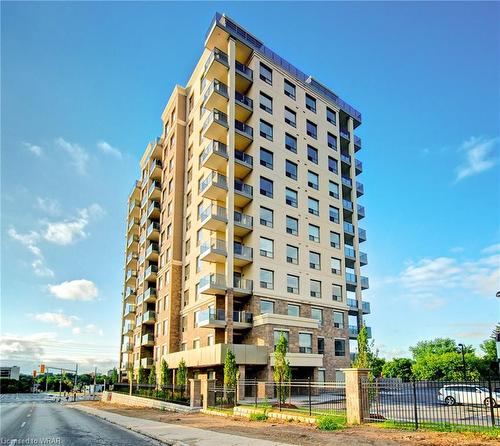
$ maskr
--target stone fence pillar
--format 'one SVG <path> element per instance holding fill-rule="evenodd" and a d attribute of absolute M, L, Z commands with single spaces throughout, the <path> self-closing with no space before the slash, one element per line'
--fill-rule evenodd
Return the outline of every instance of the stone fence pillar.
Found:
<path fill-rule="evenodd" d="M 200 379 L 199 379 L 189 379 L 190 385 L 190 407 L 201 407 L 202 405 L 201 381 Z"/>
<path fill-rule="evenodd" d="M 370 370 L 369 369 L 353 368 L 340 369 L 345 374 L 346 394 L 346 406 L 347 424 L 353 425 L 363 423 L 364 411 L 369 410 L 363 403 L 363 390 L 361 386 L 361 380 L 366 379 Z"/>
<path fill-rule="evenodd" d="M 205 410 L 209 407 L 213 407 L 215 404 L 215 393 L 213 390 L 216 384 L 216 379 L 202 379 L 201 382 L 202 407 Z"/>

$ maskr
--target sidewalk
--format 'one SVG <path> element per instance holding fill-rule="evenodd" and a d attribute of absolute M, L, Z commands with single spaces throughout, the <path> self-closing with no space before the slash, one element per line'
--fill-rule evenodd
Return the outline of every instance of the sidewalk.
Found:
<path fill-rule="evenodd" d="M 252 445 L 263 446 L 294 446 L 289 444 L 265 440 L 249 438 L 231 434 L 227 434 L 179 425 L 129 417 L 77 404 L 71 404 L 66 407 L 80 410 L 94 416 L 101 418 L 119 426 L 126 428 L 170 445 L 179 446 L 248 446 L 250 441 Z"/>

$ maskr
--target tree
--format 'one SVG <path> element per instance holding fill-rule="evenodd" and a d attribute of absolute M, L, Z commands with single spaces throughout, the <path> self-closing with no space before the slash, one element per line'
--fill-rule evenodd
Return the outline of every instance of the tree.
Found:
<path fill-rule="evenodd" d="M 490 362 L 495 361 L 497 361 L 496 343 L 495 339 L 488 339 L 486 340 L 480 344 L 480 348 L 484 353 L 483 359 Z"/>
<path fill-rule="evenodd" d="M 389 378 L 399 378 L 405 381 L 409 381 L 412 379 L 413 375 L 412 367 L 413 363 L 411 359 L 405 358 L 395 358 L 390 361 L 388 361 L 383 365 L 382 370 L 382 376 Z"/>
<path fill-rule="evenodd" d="M 282 404 L 286 401 L 287 393 L 283 387 L 283 383 L 288 383 L 291 379 L 291 370 L 289 362 L 286 358 L 286 356 L 288 349 L 288 342 L 283 332 L 281 332 L 278 342 L 276 346 L 274 358 L 273 377 L 274 381 L 278 384 L 278 398 Z"/>
<path fill-rule="evenodd" d="M 169 380 L 169 371 L 167 362 L 163 358 L 161 362 L 160 375 L 160 386 L 161 384 L 163 390 L 165 390 L 165 388 L 168 384 Z"/>
<path fill-rule="evenodd" d="M 368 343 L 368 335 L 367 330 L 364 324 L 358 334 L 357 340 L 358 348 L 358 353 L 356 358 L 353 362 L 353 368 L 370 368 L 370 347 Z"/>
<path fill-rule="evenodd" d="M 376 353 L 373 353 L 371 358 L 370 361 L 370 365 L 371 373 L 374 378 L 378 378 L 382 376 L 382 371 L 386 361 L 384 358 L 380 358 Z"/>
<path fill-rule="evenodd" d="M 110 379 L 111 379 L 111 383 L 114 384 L 118 382 L 119 376 L 118 378 L 118 373 L 116 368 L 113 368 L 113 370 Z"/>
<path fill-rule="evenodd" d="M 156 385 L 156 371 L 155 366 L 156 365 L 152 364 L 149 375 L 148 380 L 148 384 L 152 385 Z"/>
<path fill-rule="evenodd" d="M 227 349 L 225 358 L 224 369 L 224 386 L 229 389 L 233 389 L 236 387 L 237 379 L 238 368 L 236 362 L 234 353 L 229 349 Z"/>
<path fill-rule="evenodd" d="M 436 339 L 427 341 L 423 341 L 419 342 L 414 346 L 409 348 L 414 360 L 417 361 L 424 358 L 430 354 L 437 355 L 448 353 L 457 352 L 458 348 L 456 341 L 450 338 L 436 338 Z M 470 346 L 465 346 L 465 353 L 473 353 L 474 349 Z"/>
<path fill-rule="evenodd" d="M 181 393 L 184 389 L 186 384 L 187 378 L 187 369 L 186 364 L 183 358 L 182 358 L 179 363 L 176 375 L 177 386 L 181 387 Z"/>
<path fill-rule="evenodd" d="M 140 364 L 138 370 L 138 383 L 141 384 L 145 384 L 146 382 L 146 374 L 142 364 Z"/>
<path fill-rule="evenodd" d="M 459 381 L 463 380 L 463 368 L 462 355 L 457 351 L 452 352 L 447 352 L 439 354 L 427 354 L 426 356 L 420 357 L 414 362 L 412 369 L 415 378 L 421 380 L 438 380 Z M 479 380 L 480 376 L 481 360 L 473 353 L 465 353 L 466 371 L 466 380 Z"/>

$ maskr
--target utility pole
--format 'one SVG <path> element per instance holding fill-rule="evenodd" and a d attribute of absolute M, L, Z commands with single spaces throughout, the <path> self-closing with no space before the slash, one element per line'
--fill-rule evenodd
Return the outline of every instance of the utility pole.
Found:
<path fill-rule="evenodd" d="M 59 391 L 59 398 L 61 401 L 62 385 L 62 376 L 63 370 L 61 367 L 60 374 Z"/>
<path fill-rule="evenodd" d="M 461 343 L 457 345 L 460 347 L 462 356 L 463 372 L 463 380 L 465 381 L 467 380 L 466 375 L 466 371 L 465 352 L 465 348 L 464 344 Z"/>

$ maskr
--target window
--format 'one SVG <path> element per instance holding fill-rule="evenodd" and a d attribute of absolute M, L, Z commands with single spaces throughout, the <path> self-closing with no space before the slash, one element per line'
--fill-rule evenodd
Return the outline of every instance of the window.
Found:
<path fill-rule="evenodd" d="M 260 269 L 260 284 L 261 288 L 272 289 L 274 289 L 274 271 L 265 269 Z"/>
<path fill-rule="evenodd" d="M 331 247 L 338 249 L 340 248 L 340 234 L 332 231 L 330 233 L 330 243 Z"/>
<path fill-rule="evenodd" d="M 259 101 L 261 109 L 271 114 L 272 114 L 273 108 L 273 99 L 269 96 L 266 94 L 262 92 L 260 92 L 260 101 Z"/>
<path fill-rule="evenodd" d="M 317 125 L 312 122 L 308 120 L 306 122 L 306 127 L 307 135 L 311 136 L 312 138 L 317 139 Z"/>
<path fill-rule="evenodd" d="M 260 150 L 260 165 L 261 165 L 270 169 L 273 169 L 273 153 L 270 151 L 261 147 Z"/>
<path fill-rule="evenodd" d="M 292 83 L 285 79 L 284 82 L 284 94 L 291 98 L 295 100 L 296 96 L 296 86 Z"/>
<path fill-rule="evenodd" d="M 338 161 L 331 157 L 328 157 L 328 170 L 333 173 L 338 174 Z"/>
<path fill-rule="evenodd" d="M 331 206 L 329 206 L 329 217 L 330 221 L 335 223 L 339 223 L 339 209 L 335 207 Z"/>
<path fill-rule="evenodd" d="M 318 150 L 315 148 L 309 145 L 307 147 L 307 156 L 308 160 L 316 164 L 318 164 Z"/>
<path fill-rule="evenodd" d="M 260 79 L 269 84 L 272 85 L 272 70 L 267 66 L 261 62 L 260 63 Z"/>
<path fill-rule="evenodd" d="M 265 121 L 264 120 L 260 120 L 260 136 L 261 136 L 271 141 L 273 141 L 273 126 Z"/>
<path fill-rule="evenodd" d="M 311 308 L 311 318 L 317 320 L 320 324 L 321 326 L 323 323 L 323 310 L 318 308 Z"/>
<path fill-rule="evenodd" d="M 338 199 L 339 197 L 339 188 L 338 184 L 332 181 L 329 181 L 329 193 L 330 197 Z"/>
<path fill-rule="evenodd" d="M 308 186 L 316 190 L 320 189 L 319 188 L 319 175 L 311 171 L 308 171 L 307 180 L 308 178 Z"/>
<path fill-rule="evenodd" d="M 317 353 L 320 354 L 324 354 L 325 348 L 325 342 L 324 338 L 318 337 L 317 340 Z M 325 371 L 323 370 L 318 370 L 318 381 L 323 382 L 325 381 Z"/>
<path fill-rule="evenodd" d="M 207 338 L 207 346 L 210 346 L 215 345 L 215 340 L 214 335 L 208 335 Z"/>
<path fill-rule="evenodd" d="M 308 333 L 299 333 L 299 352 L 302 353 L 312 353 L 312 334 Z"/>
<path fill-rule="evenodd" d="M 285 148 L 290 151 L 294 153 L 297 153 L 297 139 L 291 135 L 290 135 L 287 133 L 285 133 Z"/>
<path fill-rule="evenodd" d="M 340 302 L 343 300 L 342 295 L 342 288 L 340 285 L 332 284 L 332 300 L 339 302 Z"/>
<path fill-rule="evenodd" d="M 260 255 L 263 256 L 273 258 L 274 254 L 274 243 L 272 239 L 261 237 L 259 246 L 260 250 Z"/>
<path fill-rule="evenodd" d="M 335 125 L 336 125 L 336 115 L 335 111 L 327 107 L 326 111 L 327 117 L 327 121 L 332 124 Z"/>
<path fill-rule="evenodd" d="M 334 355 L 337 356 L 345 356 L 345 340 L 341 339 L 335 339 L 334 342 Z"/>
<path fill-rule="evenodd" d="M 265 313 L 272 314 L 274 313 L 274 302 L 272 301 L 262 300 L 261 298 L 260 303 L 260 310 L 261 314 L 267 314 Z"/>
<path fill-rule="evenodd" d="M 343 329 L 344 327 L 344 315 L 342 312 L 334 311 L 333 312 L 333 326 L 336 328 Z"/>
<path fill-rule="evenodd" d="M 294 218 L 295 217 L 286 216 L 286 232 L 289 234 L 298 236 L 298 219 Z"/>
<path fill-rule="evenodd" d="M 299 294 L 299 277 L 297 276 L 288 274 L 287 277 L 287 291 L 288 293 Z"/>
<path fill-rule="evenodd" d="M 288 331 L 280 330 L 274 330 L 274 347 L 275 349 L 282 335 L 285 337 L 287 345 L 287 350 L 288 352 L 289 340 L 289 335 Z"/>
<path fill-rule="evenodd" d="M 337 258 L 332 257 L 331 260 L 331 271 L 333 274 L 340 275 L 341 273 L 341 260 Z"/>
<path fill-rule="evenodd" d="M 197 349 L 200 348 L 200 341 L 199 339 L 195 339 L 194 341 L 193 339 L 193 349 Z"/>
<path fill-rule="evenodd" d="M 287 245 L 286 248 L 286 259 L 287 263 L 296 264 L 298 264 L 299 250 L 299 248 L 292 245 Z"/>
<path fill-rule="evenodd" d="M 314 215 L 319 216 L 319 201 L 313 198 L 309 197 L 308 198 L 308 209 L 309 213 Z"/>
<path fill-rule="evenodd" d="M 298 168 L 297 164 L 291 161 L 287 160 L 285 162 L 285 175 L 289 178 L 294 179 L 292 180 L 297 180 L 297 174 Z"/>
<path fill-rule="evenodd" d="M 320 270 L 321 268 L 321 257 L 319 253 L 314 252 L 310 251 L 309 254 L 309 264 L 311 269 Z"/>
<path fill-rule="evenodd" d="M 285 107 L 284 111 L 284 115 L 285 121 L 286 123 L 294 127 L 296 127 L 296 113 L 287 107 Z"/>
<path fill-rule="evenodd" d="M 328 132 L 327 135 L 327 146 L 334 150 L 337 150 L 337 137 L 332 134 Z"/>
<path fill-rule="evenodd" d="M 309 224 L 308 230 L 309 240 L 312 241 L 319 243 L 320 241 L 320 227 L 312 224 Z"/>
<path fill-rule="evenodd" d="M 291 206 L 294 207 L 298 207 L 298 194 L 295 190 L 288 188 L 285 189 L 286 204 Z"/>
<path fill-rule="evenodd" d="M 273 211 L 270 209 L 264 207 L 260 207 L 260 224 L 271 228 L 273 227 Z"/>
<path fill-rule="evenodd" d="M 273 182 L 270 180 L 266 178 L 261 176 L 260 179 L 260 193 L 265 196 L 271 198 L 273 198 Z"/>
<path fill-rule="evenodd" d="M 316 113 L 316 99 L 308 94 L 306 92 L 306 97 L 305 95 L 306 101 L 306 108 L 311 111 L 315 113 Z"/>
<path fill-rule="evenodd" d="M 317 298 L 321 298 L 321 281 L 311 279 L 310 282 L 310 296 L 313 297 Z"/>
<path fill-rule="evenodd" d="M 290 316 L 299 317 L 300 315 L 300 305 L 288 304 L 288 315 Z"/>

